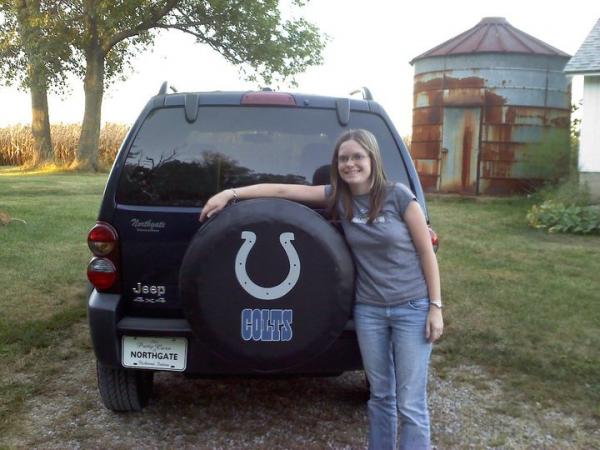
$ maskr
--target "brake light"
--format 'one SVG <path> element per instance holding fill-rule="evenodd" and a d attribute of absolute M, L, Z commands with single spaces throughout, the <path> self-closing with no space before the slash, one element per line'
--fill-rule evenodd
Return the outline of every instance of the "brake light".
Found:
<path fill-rule="evenodd" d="M 435 252 L 437 253 L 439 246 L 439 239 L 437 233 L 430 227 L 428 227 L 431 238 L 431 240 L 434 251 Z"/>
<path fill-rule="evenodd" d="M 117 273 L 116 268 L 112 262 L 109 259 L 105 258 L 94 257 L 88 265 L 87 274 L 89 281 L 98 289 L 107 289 L 113 286 L 117 278 Z"/>
<path fill-rule="evenodd" d="M 109 223 L 99 222 L 91 229 L 88 235 L 88 246 L 94 255 L 99 256 L 104 256 L 108 255 L 114 251 L 118 240 L 116 231 Z"/>
<path fill-rule="evenodd" d="M 258 92 L 251 92 L 244 94 L 241 100 L 241 105 L 273 105 L 296 106 L 296 102 L 294 97 L 290 94 L 280 92 L 264 91 Z"/>
<path fill-rule="evenodd" d="M 88 232 L 88 245 L 94 256 L 88 265 L 87 272 L 88 279 L 97 290 L 108 290 L 115 287 L 118 277 L 118 234 L 114 227 L 105 222 L 99 222 Z"/>

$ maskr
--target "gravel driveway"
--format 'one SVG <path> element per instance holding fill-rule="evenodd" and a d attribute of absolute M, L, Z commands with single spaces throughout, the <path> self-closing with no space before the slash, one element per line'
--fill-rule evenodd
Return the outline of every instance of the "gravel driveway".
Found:
<path fill-rule="evenodd" d="M 362 372 L 354 372 L 331 378 L 251 379 L 230 378 L 214 380 L 190 379 L 171 373 L 157 373 L 155 380 L 155 397 L 143 413 L 116 414 L 108 411 L 101 404 L 97 393 L 92 351 L 83 349 L 65 363 L 65 372 L 48 381 L 43 394 L 28 402 L 25 415 L 11 434 L 0 439 L 0 447 L 59 449 L 98 448 L 135 449 L 173 448 L 196 449 L 362 449 L 366 447 L 366 401 L 368 396 Z M 600 448 L 600 433 L 597 422 L 583 418 L 567 416 L 559 411 L 543 409 L 536 405 L 516 403 L 507 398 L 501 381 L 492 378 L 481 368 L 473 366 L 444 369 L 443 378 L 434 367 L 443 367 L 443 360 L 435 357 L 430 378 L 430 401 L 434 445 L 437 449 L 530 448 L 541 449 Z M 82 323 L 73 339 L 85 342 L 88 333 Z"/>

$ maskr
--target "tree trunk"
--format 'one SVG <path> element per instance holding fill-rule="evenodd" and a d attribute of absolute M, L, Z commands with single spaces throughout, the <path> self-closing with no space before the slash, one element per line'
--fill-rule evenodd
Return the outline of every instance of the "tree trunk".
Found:
<path fill-rule="evenodd" d="M 53 156 L 51 140 L 50 126 L 46 84 L 35 82 L 32 75 L 32 81 L 30 91 L 31 95 L 32 115 L 33 152 L 34 152 L 32 164 L 39 165 L 53 160 Z"/>
<path fill-rule="evenodd" d="M 17 2 L 17 17 L 19 28 L 19 33 L 23 42 L 24 50 L 28 63 L 28 81 L 30 88 L 32 115 L 33 153 L 28 163 L 35 166 L 51 161 L 53 157 L 51 139 L 47 93 L 47 80 L 42 65 L 42 55 L 38 54 L 36 44 L 42 37 L 39 30 L 33 25 L 40 14 L 40 2 L 36 0 L 29 2 L 21 0 Z"/>
<path fill-rule="evenodd" d="M 101 124 L 101 109 L 103 96 L 104 80 L 104 55 L 99 45 L 91 44 L 86 53 L 86 71 L 84 80 L 85 108 L 77 156 L 77 162 L 79 167 L 85 170 L 98 170 L 99 141 Z"/>

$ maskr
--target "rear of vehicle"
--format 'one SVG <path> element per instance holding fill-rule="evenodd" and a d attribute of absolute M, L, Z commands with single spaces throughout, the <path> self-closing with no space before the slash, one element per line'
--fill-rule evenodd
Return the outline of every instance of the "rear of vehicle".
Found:
<path fill-rule="evenodd" d="M 109 177 L 97 223 L 88 236 L 93 256 L 87 271 L 94 288 L 89 300 L 89 321 L 98 367 L 99 388 L 105 405 L 112 410 L 140 410 L 150 397 L 153 371 L 165 370 L 205 376 L 225 374 L 298 374 L 329 375 L 362 368 L 351 316 L 354 267 L 340 232 L 323 218 L 323 212 L 281 200 L 246 201 L 230 207 L 203 227 L 197 220 L 203 205 L 212 195 L 224 189 L 258 183 L 328 184 L 332 150 L 337 137 L 347 128 L 366 128 L 378 138 L 388 178 L 409 185 L 424 208 L 424 196 L 407 150 L 381 107 L 372 101 L 286 94 L 277 92 L 219 93 L 161 94 L 151 99 L 125 140 Z"/>

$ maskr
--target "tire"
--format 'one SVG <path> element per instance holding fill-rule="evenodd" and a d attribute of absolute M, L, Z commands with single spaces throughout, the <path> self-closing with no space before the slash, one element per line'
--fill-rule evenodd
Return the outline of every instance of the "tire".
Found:
<path fill-rule="evenodd" d="M 265 198 L 244 201 L 226 208 L 202 227 L 192 239 L 182 263 L 180 273 L 180 294 L 186 316 L 194 332 L 220 358 L 232 364 L 242 372 L 274 372 L 299 366 L 326 350 L 340 335 L 351 314 L 354 292 L 354 268 L 351 254 L 340 232 L 315 211 L 300 204 L 280 199 Z"/>
<path fill-rule="evenodd" d="M 153 372 L 142 370 L 130 370 L 107 367 L 97 361 L 97 374 L 98 386 L 101 398 L 105 407 L 111 410 L 120 412 L 141 411 L 147 404 L 152 393 L 153 383 Z"/>

